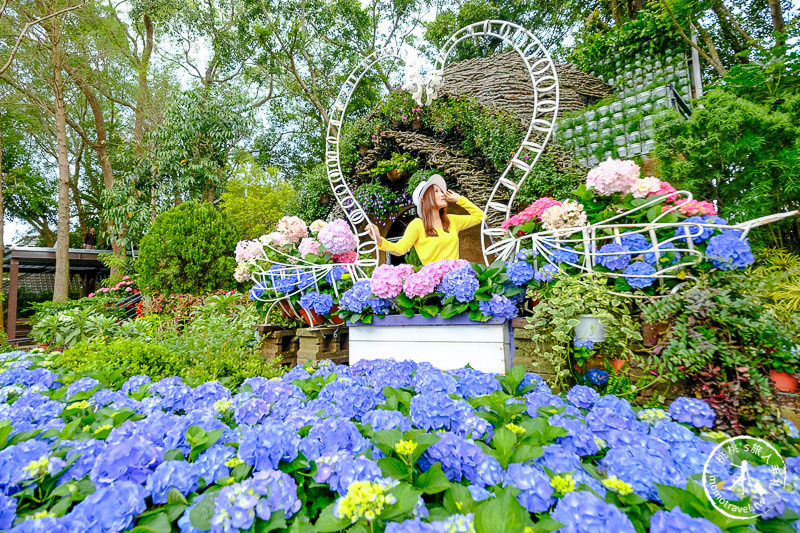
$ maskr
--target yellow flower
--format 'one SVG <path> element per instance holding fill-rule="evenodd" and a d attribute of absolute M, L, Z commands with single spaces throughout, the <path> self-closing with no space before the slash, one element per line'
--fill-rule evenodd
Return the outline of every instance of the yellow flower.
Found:
<path fill-rule="evenodd" d="M 401 440 L 395 445 L 395 449 L 399 455 L 408 456 L 412 455 L 418 446 L 416 442 L 405 440 Z"/>
<path fill-rule="evenodd" d="M 100 426 L 94 430 L 94 433 L 97 434 L 102 432 L 106 430 L 113 429 L 113 426 L 109 424 L 105 424 L 105 425 Z"/>
<path fill-rule="evenodd" d="M 513 423 L 508 423 L 504 426 L 508 429 L 512 431 L 515 435 L 519 436 L 525 433 L 526 431 L 524 428 Z"/>
<path fill-rule="evenodd" d="M 614 491 L 621 495 L 627 495 L 633 492 L 631 485 L 619 479 L 615 476 L 611 476 L 602 481 L 602 483 L 605 487 Z"/>
<path fill-rule="evenodd" d="M 85 400 L 72 403 L 68 406 L 68 408 L 73 409 L 84 409 L 89 408 L 92 406 L 91 405 L 88 401 Z"/>
<path fill-rule="evenodd" d="M 230 468 L 234 468 L 242 464 L 244 464 L 244 461 L 239 458 L 234 456 L 226 461 L 224 465 Z"/>
<path fill-rule="evenodd" d="M 23 469 L 27 474 L 33 477 L 38 477 L 43 475 L 47 473 L 49 464 L 49 459 L 46 455 L 40 458 L 40 459 L 32 461 L 26 466 Z"/>
<path fill-rule="evenodd" d="M 41 511 L 32 515 L 31 519 L 37 519 L 50 516 L 54 516 L 56 515 L 52 514 L 45 510 L 46 511 Z"/>
<path fill-rule="evenodd" d="M 564 495 L 575 490 L 576 486 L 575 482 L 569 474 L 562 476 L 556 476 L 551 479 L 551 485 L 557 493 L 563 496 Z"/>
<path fill-rule="evenodd" d="M 344 517 L 355 523 L 361 519 L 365 519 L 370 522 L 379 517 L 385 506 L 396 503 L 396 498 L 387 491 L 394 485 L 382 480 L 377 482 L 365 481 L 356 481 L 349 486 L 347 494 L 337 500 L 334 513 L 337 517 Z"/>
<path fill-rule="evenodd" d="M 220 413 L 228 411 L 232 408 L 232 402 L 229 400 L 219 400 L 214 404 L 213 408 L 215 411 Z"/>

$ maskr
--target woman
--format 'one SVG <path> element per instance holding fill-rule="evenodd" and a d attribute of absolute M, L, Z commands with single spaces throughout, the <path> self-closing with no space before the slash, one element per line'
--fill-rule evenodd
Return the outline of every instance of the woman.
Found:
<path fill-rule="evenodd" d="M 423 264 L 443 259 L 459 259 L 459 232 L 479 224 L 483 219 L 483 212 L 466 198 L 448 190 L 444 179 L 439 175 L 434 175 L 418 185 L 413 192 L 412 198 L 420 218 L 415 218 L 408 226 L 402 238 L 397 243 L 392 243 L 380 237 L 378 228 L 372 224 L 368 229 L 371 237 L 377 241 L 378 249 L 396 255 L 405 255 L 413 246 Z M 468 215 L 447 215 L 447 202 L 454 202 L 465 209 Z"/>

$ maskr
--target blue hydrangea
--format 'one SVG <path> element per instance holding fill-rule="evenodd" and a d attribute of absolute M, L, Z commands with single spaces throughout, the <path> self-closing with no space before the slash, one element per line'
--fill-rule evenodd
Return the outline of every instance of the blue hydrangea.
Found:
<path fill-rule="evenodd" d="M 679 507 L 675 507 L 671 510 L 658 510 L 652 517 L 650 523 L 650 533 L 722 533 L 722 530 L 715 524 L 704 518 L 699 517 L 695 518 L 684 512 Z"/>
<path fill-rule="evenodd" d="M 375 314 L 379 315 L 383 315 L 387 314 L 394 308 L 394 304 L 390 299 L 384 298 L 373 298 L 375 297 L 367 299 L 368 306 L 372 309 Z"/>
<path fill-rule="evenodd" d="M 121 390 L 122 394 L 126 395 L 126 396 L 138 391 L 145 383 L 149 383 L 152 381 L 150 376 L 144 375 L 137 375 L 131 377 L 122 384 Z"/>
<path fill-rule="evenodd" d="M 644 253 L 644 261 L 655 267 L 659 262 L 663 265 L 672 265 L 681 259 L 681 253 L 676 250 L 676 245 L 672 242 L 663 242 L 655 249 L 659 250 L 657 255 L 655 251 Z"/>
<path fill-rule="evenodd" d="M 197 496 L 191 500 L 189 505 L 178 520 L 177 523 L 180 533 L 203 533 L 205 532 L 194 527 L 191 523 L 191 511 L 199 502 L 203 496 Z"/>
<path fill-rule="evenodd" d="M 579 256 L 577 251 L 570 247 L 553 248 L 549 253 L 550 260 L 555 264 L 558 265 L 562 263 L 574 264 L 578 264 Z"/>
<path fill-rule="evenodd" d="M 111 486 L 98 487 L 96 491 L 79 503 L 69 515 L 75 527 L 74 531 L 89 531 L 107 533 L 122 531 L 132 528 L 134 524 L 135 517 L 146 510 L 145 498 L 147 494 L 144 488 L 140 484 L 129 481 L 120 481 Z"/>
<path fill-rule="evenodd" d="M 208 381 L 192 389 L 189 398 L 186 400 L 184 408 L 187 411 L 194 409 L 199 409 L 203 410 L 212 409 L 216 402 L 221 401 L 231 400 L 231 394 L 229 390 L 220 383 L 216 381 Z"/>
<path fill-rule="evenodd" d="M 295 272 L 296 280 L 296 287 L 300 290 L 304 290 L 314 285 L 316 280 L 312 272 L 300 269 Z"/>
<path fill-rule="evenodd" d="M 576 385 L 569 390 L 567 394 L 567 398 L 574 406 L 581 408 L 590 409 L 600 397 L 599 393 L 591 387 L 580 385 Z"/>
<path fill-rule="evenodd" d="M 581 339 L 575 336 L 573 340 L 573 347 L 578 348 L 583 348 L 589 350 L 593 350 L 595 346 L 591 340 L 587 339 Z"/>
<path fill-rule="evenodd" d="M 251 480 L 232 484 L 221 489 L 214 499 L 215 509 L 214 514 L 211 519 L 211 532 L 216 533 L 225 533 L 249 529 L 255 521 L 255 509 L 260 499 L 260 495 L 253 490 Z"/>
<path fill-rule="evenodd" d="M 587 373 L 587 378 L 593 385 L 598 386 L 604 385 L 608 383 L 609 375 L 607 371 L 596 368 L 592 368 Z"/>
<path fill-rule="evenodd" d="M 580 456 L 587 456 L 595 454 L 598 450 L 598 446 L 594 435 L 584 422 L 575 418 L 558 414 L 554 414 L 548 419 L 548 423 L 553 426 L 558 426 L 567 430 L 568 436 L 556 438 L 556 442 L 564 448 L 571 451 Z"/>
<path fill-rule="evenodd" d="M 412 423 L 417 427 L 427 431 L 443 429 L 448 430 L 454 429 L 462 418 L 466 418 L 473 413 L 474 409 L 463 400 L 454 400 L 444 393 L 440 392 L 426 393 L 411 397 L 409 417 Z"/>
<path fill-rule="evenodd" d="M 270 520 L 272 513 L 282 512 L 283 516 L 287 520 L 300 510 L 302 504 L 297 495 L 297 488 L 295 480 L 289 475 L 279 470 L 262 470 L 254 473 L 248 481 L 255 492 L 261 496 L 255 508 L 256 517 L 266 521 Z"/>
<path fill-rule="evenodd" d="M 480 486 L 476 485 L 469 485 L 467 488 L 474 501 L 479 502 L 489 498 L 494 495 L 488 491 L 484 488 Z"/>
<path fill-rule="evenodd" d="M 488 300 L 479 302 L 479 310 L 485 315 L 491 317 L 498 317 L 508 319 L 512 319 L 518 315 L 518 309 L 515 303 L 504 296 L 495 294 Z"/>
<path fill-rule="evenodd" d="M 510 463 L 505 476 L 504 486 L 512 485 L 521 490 L 517 495 L 518 502 L 530 512 L 547 512 L 555 501 L 553 494 L 554 490 L 547 475 L 540 467 L 528 464 Z"/>
<path fill-rule="evenodd" d="M 649 287 L 656 281 L 654 275 L 657 271 L 653 266 L 645 262 L 636 261 L 627 266 L 623 272 L 625 279 L 631 287 L 641 289 Z"/>
<path fill-rule="evenodd" d="M 362 313 L 367 308 L 368 304 L 367 300 L 373 297 L 369 280 L 363 280 L 357 282 L 349 289 L 342 294 L 340 300 L 340 307 L 348 311 L 355 313 Z"/>
<path fill-rule="evenodd" d="M 221 479 L 230 475 L 230 469 L 224 464 L 236 455 L 236 451 L 233 447 L 226 445 L 217 443 L 201 453 L 193 463 L 199 478 L 204 481 L 206 485 L 214 483 Z"/>
<path fill-rule="evenodd" d="M 474 397 L 488 395 L 497 390 L 501 389 L 500 384 L 495 375 L 484 373 L 468 367 L 452 370 L 448 373 L 457 378 L 457 393 L 466 399 Z"/>
<path fill-rule="evenodd" d="M 554 510 L 550 516 L 565 526 L 561 530 L 576 533 L 595 533 L 599 531 L 612 531 L 616 533 L 635 533 L 635 529 L 629 518 L 616 506 L 606 503 L 590 492 L 584 491 L 574 491 L 566 494 L 563 498 L 559 500 Z"/>
<path fill-rule="evenodd" d="M 516 261 L 507 264 L 506 273 L 513 284 L 519 287 L 523 286 L 529 282 L 533 278 L 534 270 L 532 266 L 526 261 Z"/>
<path fill-rule="evenodd" d="M 630 250 L 626 247 L 615 242 L 612 242 L 601 247 L 596 255 L 596 262 L 601 265 L 613 271 L 623 270 L 630 262 L 631 258 Z"/>
<path fill-rule="evenodd" d="M 697 428 L 708 427 L 712 427 L 715 419 L 715 413 L 707 403 L 700 399 L 685 397 L 681 397 L 670 403 L 669 410 L 669 414 L 676 421 L 685 423 Z"/>
<path fill-rule="evenodd" d="M 269 290 L 270 286 L 268 282 L 264 281 L 260 281 L 255 283 L 248 292 L 248 297 L 254 301 L 258 301 L 261 297 L 265 291 Z"/>
<path fill-rule="evenodd" d="M 440 440 L 428 447 L 419 460 L 419 464 L 423 471 L 427 471 L 434 463 L 439 462 L 446 477 L 453 482 L 459 482 L 464 478 L 473 483 L 477 483 L 479 479 L 477 472 L 479 464 L 483 461 L 485 454 L 472 440 L 465 439 L 450 432 L 436 433 Z"/>
<path fill-rule="evenodd" d="M 479 287 L 479 283 L 474 270 L 469 264 L 450 271 L 443 278 L 436 290 L 443 293 L 445 298 L 454 297 L 457 301 L 465 303 L 470 302 L 474 299 L 475 293 Z"/>
<path fill-rule="evenodd" d="M 538 251 L 531 249 L 522 249 L 514 255 L 516 260 L 524 261 L 533 258 L 537 257 L 539 255 Z"/>
<path fill-rule="evenodd" d="M 66 397 L 68 399 L 78 392 L 86 392 L 91 390 L 99 384 L 99 380 L 89 377 L 83 377 L 69 385 L 67 388 Z"/>
<path fill-rule="evenodd" d="M 154 504 L 166 504 L 169 491 L 174 488 L 184 495 L 191 493 L 197 488 L 199 477 L 193 464 L 182 460 L 169 460 L 160 464 L 148 478 L 146 486 L 146 489 L 151 496 Z"/>
<path fill-rule="evenodd" d="M 107 445 L 105 441 L 94 439 L 88 439 L 81 441 L 62 441 L 61 446 L 71 448 L 67 453 L 66 457 L 67 461 L 72 461 L 74 456 L 78 456 L 70 466 L 68 470 L 59 477 L 59 484 L 82 478 L 88 474 L 92 468 L 98 455 Z"/>
<path fill-rule="evenodd" d="M 489 455 L 485 455 L 483 459 L 477 466 L 477 479 L 474 486 L 480 486 L 484 487 L 489 486 L 493 486 L 501 484 L 505 478 L 505 471 L 497 459 Z"/>
<path fill-rule="evenodd" d="M 325 278 L 328 283 L 332 285 L 341 280 L 343 276 L 347 272 L 346 268 L 338 265 L 332 267 L 330 271 L 326 274 Z"/>
<path fill-rule="evenodd" d="M 696 245 L 704 242 L 710 238 L 714 232 L 715 228 L 704 225 L 723 225 L 727 224 L 727 220 L 716 216 L 705 215 L 703 216 L 693 216 L 686 219 L 683 223 L 692 224 L 703 224 L 700 226 L 690 225 L 677 227 L 674 234 L 675 237 L 679 237 L 684 241 L 688 243 L 689 237 Z"/>
<path fill-rule="evenodd" d="M 246 463 L 253 466 L 255 470 L 276 469 L 281 461 L 290 462 L 297 458 L 300 439 L 293 429 L 277 423 L 266 423 L 266 424 L 243 428 L 237 456 Z"/>
<path fill-rule="evenodd" d="M 596 435 L 611 444 L 615 443 L 619 437 L 633 430 L 635 420 L 625 417 L 614 409 L 606 407 L 599 407 L 599 401 L 586 416 L 585 419 L 588 426 Z"/>
<path fill-rule="evenodd" d="M 375 409 L 366 413 L 362 418 L 362 422 L 372 427 L 375 431 L 379 431 L 397 429 L 404 433 L 411 429 L 411 423 L 409 419 L 399 411 L 382 409 Z"/>
<path fill-rule="evenodd" d="M 98 455 L 90 473 L 90 479 L 97 486 L 115 485 L 120 481 L 130 481 L 143 485 L 152 471 L 163 461 L 163 449 L 153 446 L 153 443 L 139 436 L 134 436 L 122 440 L 109 442 L 107 447 Z"/>
<path fill-rule="evenodd" d="M 319 393 L 317 399 L 331 402 L 341 409 L 342 414 L 347 418 L 356 418 L 360 419 L 363 415 L 385 400 L 384 396 L 370 387 L 354 383 L 348 379 L 346 380 L 336 380 L 324 386 Z"/>
<path fill-rule="evenodd" d="M 747 239 L 742 237 L 742 232 L 737 230 L 725 230 L 721 234 L 713 236 L 709 239 L 705 254 L 714 266 L 722 270 L 743 269 L 754 262 L 754 257 L 751 252 L 751 248 Z"/>
<path fill-rule="evenodd" d="M 632 252 L 640 252 L 649 250 L 652 246 L 648 239 L 640 233 L 625 232 L 620 237 L 620 244 Z"/>
<path fill-rule="evenodd" d="M 557 266 L 550 264 L 546 264 L 539 268 L 534 274 L 534 278 L 536 281 L 544 283 L 552 281 L 555 277 L 559 270 Z"/>
<path fill-rule="evenodd" d="M 6 530 L 10 529 L 16 517 L 17 499 L 7 496 L 0 490 L 0 530 Z"/>
<path fill-rule="evenodd" d="M 302 295 L 299 301 L 301 307 L 305 309 L 311 309 L 321 315 L 327 314 L 333 305 L 333 298 L 330 294 L 321 293 L 317 291 L 309 291 Z"/>
<path fill-rule="evenodd" d="M 377 481 L 383 478 L 382 471 L 375 461 L 360 456 L 352 458 L 347 457 L 336 462 L 334 466 L 333 471 L 327 482 L 332 490 L 339 493 L 343 497 L 351 484 L 357 481 Z"/>
<path fill-rule="evenodd" d="M 414 374 L 413 386 L 417 393 L 424 394 L 434 392 L 444 392 L 448 394 L 454 394 L 458 387 L 458 383 L 454 375 L 434 367 L 428 363 L 419 364 L 419 366 Z"/>
<path fill-rule="evenodd" d="M 261 422 L 266 418 L 270 411 L 270 406 L 263 398 L 250 398 L 236 407 L 234 414 L 234 419 L 238 425 L 255 425 Z"/>
<path fill-rule="evenodd" d="M 308 434 L 301 442 L 300 449 L 309 460 L 315 460 L 320 457 L 341 451 L 345 451 L 354 454 L 361 452 L 367 447 L 368 442 L 361 434 L 356 425 L 347 420 L 333 419 L 325 419 L 313 425 Z"/>
<path fill-rule="evenodd" d="M 670 454 L 670 445 L 659 439 L 643 435 L 628 443 L 612 445 L 606 455 L 600 462 L 598 468 L 608 476 L 615 476 L 630 485 L 635 493 L 645 498 L 658 500 L 657 484 L 684 486 L 685 478 L 681 473 Z"/>
<path fill-rule="evenodd" d="M 18 524 L 10 531 L 14 533 L 69 533 L 80 530 L 80 525 L 76 524 L 74 519 L 70 516 L 63 517 L 43 516 L 38 518 L 28 517 L 22 522 Z"/>

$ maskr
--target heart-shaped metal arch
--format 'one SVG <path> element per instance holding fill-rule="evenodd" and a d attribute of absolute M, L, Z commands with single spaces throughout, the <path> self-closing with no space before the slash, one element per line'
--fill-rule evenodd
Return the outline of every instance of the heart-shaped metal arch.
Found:
<path fill-rule="evenodd" d="M 517 193 L 550 139 L 557 118 L 559 102 L 559 86 L 555 65 L 547 50 L 533 34 L 517 24 L 500 20 L 486 20 L 463 27 L 450 37 L 435 60 L 436 72 L 442 73 L 447 60 L 457 45 L 464 40 L 480 37 L 493 37 L 501 40 L 519 54 L 531 79 L 533 89 L 534 107 L 530 123 L 521 144 L 496 182 L 484 209 L 484 222 L 481 228 L 481 240 L 484 262 L 496 251 L 494 239 L 502 239 L 508 234 L 500 225 L 507 218 Z M 402 51 L 396 47 L 390 46 L 377 50 L 362 60 L 345 81 L 333 105 L 326 136 L 326 150 L 325 157 L 327 173 L 334 195 L 359 236 L 359 261 L 362 266 L 373 266 L 377 264 L 377 245 L 365 230 L 358 232 L 359 225 L 370 220 L 346 183 L 340 164 L 340 136 L 347 108 L 356 88 L 365 74 L 379 61 L 389 58 L 404 59 Z"/>

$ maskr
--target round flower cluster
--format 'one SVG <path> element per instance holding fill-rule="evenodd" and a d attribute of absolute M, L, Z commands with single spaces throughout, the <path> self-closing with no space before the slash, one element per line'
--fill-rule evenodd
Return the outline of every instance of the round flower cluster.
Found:
<path fill-rule="evenodd" d="M 705 201 L 699 201 L 692 199 L 679 204 L 679 210 L 683 215 L 687 216 L 710 215 L 717 215 L 716 207 L 712 203 Z"/>
<path fill-rule="evenodd" d="M 301 257 L 305 257 L 307 254 L 311 254 L 318 255 L 319 251 L 320 243 L 312 238 L 306 237 L 301 240 L 298 246 L 298 251 Z"/>
<path fill-rule="evenodd" d="M 370 286 L 373 294 L 378 297 L 383 298 L 393 298 L 397 296 L 402 292 L 404 279 L 413 274 L 413 270 L 410 266 L 405 264 L 400 266 L 408 268 L 402 268 L 387 264 L 377 266 L 372 275 L 370 281 Z"/>
<path fill-rule="evenodd" d="M 595 255 L 597 263 L 611 270 L 616 271 L 624 269 L 630 262 L 632 256 L 629 249 L 625 246 L 616 242 L 612 242 L 601 247 Z"/>
<path fill-rule="evenodd" d="M 344 254 L 355 250 L 358 244 L 358 240 L 352 231 L 349 224 L 343 219 L 336 219 L 320 230 L 317 236 L 319 241 L 331 254 L 335 255 Z"/>
<path fill-rule="evenodd" d="M 387 479 L 376 482 L 370 481 L 356 481 L 349 487 L 346 495 L 338 499 L 334 511 L 336 516 L 349 519 L 352 524 L 361 519 L 365 519 L 370 522 L 379 517 L 385 506 L 396 503 L 396 498 L 388 491 L 396 483 L 391 480 Z"/>
<path fill-rule="evenodd" d="M 312 222 L 309 226 L 309 228 L 310 232 L 316 234 L 321 230 L 329 224 L 325 221 L 320 219 L 317 219 Z"/>
<path fill-rule="evenodd" d="M 640 168 L 633 161 L 625 160 L 616 160 L 609 158 L 608 160 L 600 163 L 588 173 L 586 185 L 595 189 L 601 195 L 606 196 L 617 193 L 628 193 L 638 180 L 640 175 Z"/>
<path fill-rule="evenodd" d="M 587 215 L 584 209 L 583 205 L 573 200 L 568 200 L 559 205 L 554 205 L 543 212 L 541 216 L 542 226 L 548 230 L 552 230 L 584 226 L 587 222 Z"/>
<path fill-rule="evenodd" d="M 279 231 L 275 231 L 268 234 L 262 235 L 258 240 L 265 246 L 281 247 L 289 243 L 287 239 L 284 234 Z"/>
<path fill-rule="evenodd" d="M 637 261 L 627 266 L 623 271 L 626 281 L 632 288 L 643 289 L 652 286 L 656 279 L 654 276 L 657 271 L 653 266 L 645 262 Z"/>
<path fill-rule="evenodd" d="M 675 237 L 681 237 L 683 241 L 688 242 L 689 237 L 696 245 L 704 242 L 710 238 L 714 232 L 714 225 L 723 225 L 727 224 L 727 220 L 719 217 L 707 215 L 705 216 L 692 216 L 683 221 L 683 225 L 676 228 L 675 233 Z"/>
<path fill-rule="evenodd" d="M 235 251 L 235 259 L 237 263 L 241 263 L 251 261 L 258 259 L 264 258 L 265 254 L 263 246 L 261 242 L 257 240 L 243 240 L 238 242 Z"/>
<path fill-rule="evenodd" d="M 443 276 L 442 280 L 436 290 L 443 293 L 445 299 L 453 297 L 458 301 L 464 303 L 470 302 L 474 299 L 475 293 L 479 287 L 479 283 L 474 270 L 470 264 L 462 267 L 452 270 Z"/>
<path fill-rule="evenodd" d="M 712 427 L 715 419 L 715 413 L 705 401 L 699 399 L 686 397 L 682 397 L 675 400 L 669 407 L 669 414 L 674 420 L 688 424 L 698 428 L 707 427 Z"/>
<path fill-rule="evenodd" d="M 633 182 L 628 192 L 635 198 L 644 198 L 658 193 L 662 186 L 662 182 L 658 178 L 652 177 L 644 177 Z"/>
<path fill-rule="evenodd" d="M 308 229 L 305 223 L 301 218 L 294 216 L 287 216 L 280 219 L 277 224 L 276 230 L 282 234 L 288 243 L 295 243 L 308 236 Z"/>
<path fill-rule="evenodd" d="M 669 203 L 676 201 L 678 198 L 677 190 L 672 185 L 665 181 L 661 181 L 657 190 L 652 193 L 648 194 L 648 197 L 658 195 L 667 197 L 664 200 Z"/>
<path fill-rule="evenodd" d="M 513 284 L 519 287 L 523 286 L 533 279 L 534 273 L 533 267 L 526 261 L 522 260 L 508 263 L 506 267 L 506 273 Z"/>
<path fill-rule="evenodd" d="M 502 224 L 502 229 L 507 229 L 512 226 L 520 225 L 533 219 L 541 220 L 542 214 L 551 207 L 561 205 L 561 202 L 548 197 L 543 197 L 538 199 L 517 214 L 504 221 Z"/>
<path fill-rule="evenodd" d="M 504 318 L 509 320 L 517 316 L 518 312 L 518 309 L 515 303 L 505 296 L 495 294 L 488 300 L 479 302 L 479 309 L 485 316 Z"/>
<path fill-rule="evenodd" d="M 705 253 L 714 266 L 723 270 L 744 269 L 755 261 L 749 242 L 742 237 L 742 232 L 737 230 L 725 230 L 721 234 L 711 237 L 706 248 Z"/>
<path fill-rule="evenodd" d="M 587 375 L 588 380 L 594 385 L 598 386 L 607 384 L 608 382 L 609 375 L 607 371 L 600 369 L 595 368 L 588 370 Z"/>
<path fill-rule="evenodd" d="M 333 304 L 333 298 L 330 294 L 322 293 L 315 291 L 309 291 L 302 295 L 299 301 L 301 307 L 305 309 L 313 309 L 313 311 L 321 315 L 329 313 Z"/>
<path fill-rule="evenodd" d="M 557 266 L 550 264 L 545 264 L 537 270 L 534 274 L 534 278 L 536 281 L 544 283 L 552 281 L 555 277 L 559 270 Z"/>

